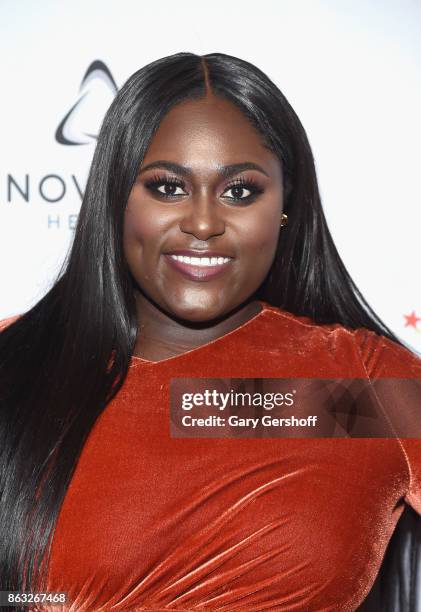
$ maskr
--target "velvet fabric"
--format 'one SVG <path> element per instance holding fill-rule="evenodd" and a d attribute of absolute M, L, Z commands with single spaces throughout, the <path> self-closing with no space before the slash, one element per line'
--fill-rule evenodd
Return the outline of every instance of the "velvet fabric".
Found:
<path fill-rule="evenodd" d="M 367 596 L 378 572 L 389 540 L 407 503 L 421 515 L 421 438 L 268 438 L 180 439 L 169 437 L 169 385 L 172 377 L 341 378 L 355 377 L 371 379 L 394 377 L 421 379 L 421 360 L 396 344 L 365 329 L 349 330 L 340 325 L 318 325 L 261 301 L 262 310 L 250 320 L 224 336 L 186 353 L 154 363 L 134 356 L 124 386 L 99 417 L 85 445 L 59 515 L 49 569 L 48 590 L 68 592 L 68 611 L 149 610 L 310 611 L 353 612 Z M 382 410 L 418 416 L 421 402 L 411 396 L 412 407 L 391 388 L 390 397 L 381 398 Z M 420 427 L 419 417 L 413 431 Z"/>

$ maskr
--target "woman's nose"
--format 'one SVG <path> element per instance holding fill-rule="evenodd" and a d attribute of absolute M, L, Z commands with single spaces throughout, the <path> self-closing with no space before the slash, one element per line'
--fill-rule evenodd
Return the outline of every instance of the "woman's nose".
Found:
<path fill-rule="evenodd" d="M 223 234 L 225 230 L 225 222 L 223 218 L 223 213 L 214 198 L 207 195 L 201 195 L 190 200 L 189 207 L 180 223 L 180 227 L 181 231 L 191 234 L 201 240 L 206 240 L 211 236 Z"/>

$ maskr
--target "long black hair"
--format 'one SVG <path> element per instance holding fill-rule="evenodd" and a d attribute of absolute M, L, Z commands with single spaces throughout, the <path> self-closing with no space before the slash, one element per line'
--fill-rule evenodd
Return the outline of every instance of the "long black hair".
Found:
<path fill-rule="evenodd" d="M 304 129 L 286 98 L 264 73 L 248 62 L 220 53 L 201 56 L 189 53 L 179 53 L 153 62 L 134 73 L 118 92 L 103 121 L 94 154 L 71 249 L 53 285 L 40 301 L 0 333 L 0 590 L 42 589 L 46 587 L 47 563 L 58 514 L 85 441 L 98 417 L 124 383 L 138 332 L 132 279 L 124 257 L 122 240 L 124 210 L 140 166 L 152 137 L 166 113 L 180 101 L 206 96 L 207 88 L 238 106 L 261 134 L 267 145 L 281 160 L 285 179 L 287 230 L 281 232 L 274 262 L 256 297 L 293 313 L 310 317 L 317 323 L 339 323 L 350 328 L 364 327 L 400 342 L 368 305 L 350 277 L 333 242 L 322 210 L 312 152 Z"/>

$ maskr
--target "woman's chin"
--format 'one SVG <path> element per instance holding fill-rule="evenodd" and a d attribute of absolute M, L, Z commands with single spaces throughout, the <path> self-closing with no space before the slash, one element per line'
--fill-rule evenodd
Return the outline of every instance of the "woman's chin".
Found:
<path fill-rule="evenodd" d="M 207 302 L 202 299 L 201 301 L 179 301 L 167 305 L 168 313 L 186 322 L 195 323 L 203 323 L 210 322 L 225 315 L 230 309 L 221 305 L 220 301 L 214 304 Z"/>

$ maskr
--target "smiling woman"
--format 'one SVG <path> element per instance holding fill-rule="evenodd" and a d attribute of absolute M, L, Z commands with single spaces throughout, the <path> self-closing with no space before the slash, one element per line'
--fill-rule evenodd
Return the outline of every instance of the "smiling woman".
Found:
<path fill-rule="evenodd" d="M 248 62 L 222 54 L 197 55 L 181 53 L 155 61 L 133 74 L 119 91 L 105 117 L 91 167 L 71 252 L 51 290 L 29 311 L 2 324 L 0 350 L 0 590 L 66 592 L 68 611 L 141 610 L 272 610 L 355 611 L 369 593 L 405 504 L 421 514 L 421 438 L 420 399 L 421 360 L 405 348 L 370 308 L 348 274 L 331 237 L 321 205 L 312 153 L 303 126 L 284 96 L 265 74 Z M 329 395 L 338 414 L 349 404 L 387 421 L 388 437 L 355 437 L 347 430 L 343 439 L 305 436 L 291 427 L 284 437 L 246 437 L 232 420 L 232 431 L 208 438 L 170 436 L 170 384 L 176 379 L 364 379 L 370 392 L 352 396 L 351 387 L 338 396 L 330 388 Z M 313 425 L 326 406 L 316 394 L 308 406 Z M 379 610 L 391 592 L 382 588 L 372 610 Z M 208 420 L 223 429 L 224 417 Z M 14 610 L 26 609 L 15 600 Z M 390 381 L 384 388 L 377 379 Z"/>
<path fill-rule="evenodd" d="M 233 329 L 259 310 L 255 300 L 245 308 L 246 303 L 263 282 L 274 259 L 282 221 L 283 199 L 282 169 L 278 157 L 264 145 L 258 131 L 234 104 L 208 93 L 203 98 L 178 104 L 165 116 L 150 143 L 137 179 L 130 193 L 125 213 L 124 234 L 124 253 L 136 283 L 142 290 L 137 296 L 138 321 L 144 328 L 135 349 L 135 355 L 158 359 L 201 344 Z M 179 325 L 171 324 L 171 329 L 150 321 L 159 317 L 158 311 L 148 308 L 150 301 L 179 319 Z M 205 327 L 186 327 L 185 320 L 192 322 L 207 322 Z M 214 319 L 221 319 L 217 325 L 208 325 Z"/>

